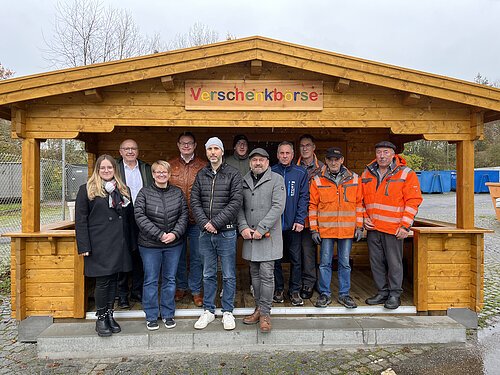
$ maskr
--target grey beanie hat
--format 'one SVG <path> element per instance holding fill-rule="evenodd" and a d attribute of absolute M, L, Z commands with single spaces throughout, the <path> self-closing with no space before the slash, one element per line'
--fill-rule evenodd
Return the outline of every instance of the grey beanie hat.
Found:
<path fill-rule="evenodd" d="M 205 146 L 206 150 L 209 146 L 213 146 L 214 145 L 218 147 L 223 151 L 224 151 L 224 146 L 221 140 L 217 137 L 211 137 L 205 144 Z"/>

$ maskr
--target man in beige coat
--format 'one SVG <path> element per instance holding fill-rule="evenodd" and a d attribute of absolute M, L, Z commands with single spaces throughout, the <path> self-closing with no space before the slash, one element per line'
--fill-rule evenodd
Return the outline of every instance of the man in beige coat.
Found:
<path fill-rule="evenodd" d="M 249 324 L 260 323 L 260 330 L 268 333 L 271 329 L 270 312 L 273 300 L 274 284 L 274 261 L 283 257 L 281 216 L 284 210 L 286 195 L 283 177 L 269 169 L 269 154 L 263 148 L 257 148 L 249 154 L 250 171 L 243 177 L 243 204 L 238 216 L 238 229 L 244 239 L 243 246 L 243 258 L 249 261 L 252 283 L 256 305 L 254 313 L 244 318 L 242 323 Z"/>

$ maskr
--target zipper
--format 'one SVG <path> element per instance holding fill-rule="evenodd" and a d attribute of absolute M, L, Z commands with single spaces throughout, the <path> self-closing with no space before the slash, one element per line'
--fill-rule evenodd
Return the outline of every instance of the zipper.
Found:
<path fill-rule="evenodd" d="M 211 190 L 210 203 L 210 207 L 209 212 L 210 220 L 212 217 L 212 213 L 213 199 L 214 191 L 215 181 L 217 177 L 217 174 L 215 174 L 213 179 L 212 182 Z"/>

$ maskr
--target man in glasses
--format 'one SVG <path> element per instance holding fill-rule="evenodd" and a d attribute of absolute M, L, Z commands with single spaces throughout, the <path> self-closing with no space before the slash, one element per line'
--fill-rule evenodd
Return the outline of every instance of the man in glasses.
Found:
<path fill-rule="evenodd" d="M 191 290 L 194 304 L 198 307 L 203 306 L 203 298 L 201 290 L 202 286 L 202 263 L 199 251 L 199 240 L 200 230 L 194 219 L 190 204 L 191 189 L 198 171 L 206 165 L 205 161 L 195 155 L 197 143 L 194 134 L 190 132 L 183 132 L 178 136 L 177 144 L 179 151 L 179 156 L 169 160 L 171 171 L 170 183 L 178 187 L 183 191 L 188 203 L 189 211 L 189 220 L 182 252 L 179 261 L 176 278 L 177 289 L 175 296 L 175 302 L 182 300 L 187 294 L 187 290 Z M 187 265 L 187 241 L 189 241 L 189 271 Z"/>
<path fill-rule="evenodd" d="M 142 187 L 151 185 L 153 182 L 151 170 L 151 166 L 138 158 L 139 153 L 139 149 L 135 140 L 131 139 L 126 139 L 121 143 L 119 151 L 121 157 L 117 161 L 121 177 L 129 188 L 131 192 L 132 201 L 134 204 L 138 193 Z M 129 308 L 130 305 L 128 297 L 130 292 L 130 298 L 142 303 L 143 273 L 143 267 L 139 252 L 135 250 L 132 254 L 133 268 L 132 273 L 120 273 L 118 279 L 118 308 Z M 129 287 L 129 275 L 132 279 L 132 283 L 131 290 Z"/>
<path fill-rule="evenodd" d="M 300 293 L 301 299 L 311 299 L 317 280 L 317 247 L 313 241 L 308 218 L 306 216 L 305 227 L 302 232 L 302 237 L 301 241 L 302 247 L 302 288 Z M 311 179 L 316 176 L 320 176 L 324 163 L 318 159 L 315 153 L 316 148 L 314 136 L 308 134 L 304 134 L 299 139 L 300 156 L 297 162 L 297 165 L 304 167 L 308 173 L 309 183 L 311 183 Z"/>

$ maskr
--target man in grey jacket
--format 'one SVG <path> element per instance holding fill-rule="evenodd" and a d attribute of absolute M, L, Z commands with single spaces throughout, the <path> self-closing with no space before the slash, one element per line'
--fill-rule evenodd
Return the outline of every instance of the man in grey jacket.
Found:
<path fill-rule="evenodd" d="M 286 198 L 284 180 L 282 176 L 272 171 L 269 167 L 269 154 L 263 148 L 256 148 L 249 155 L 250 172 L 243 177 L 243 205 L 238 215 L 238 229 L 244 239 L 243 246 L 243 258 L 249 261 L 252 283 L 256 305 L 254 313 L 244 318 L 242 323 L 249 324 L 255 324 L 259 322 L 261 332 L 269 332 L 271 329 L 270 312 L 273 300 L 274 284 L 274 260 L 282 258 L 283 252 L 281 216 L 284 210 Z"/>

